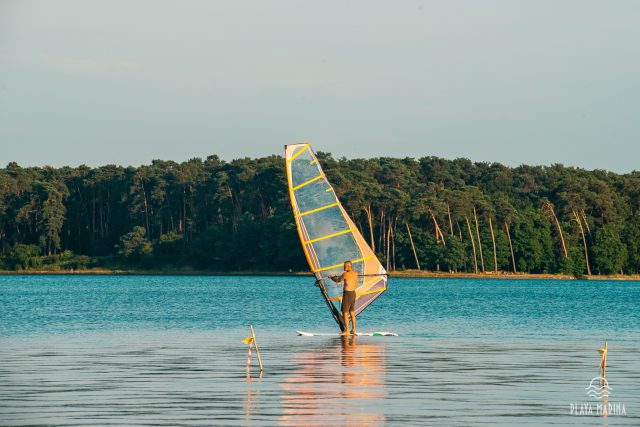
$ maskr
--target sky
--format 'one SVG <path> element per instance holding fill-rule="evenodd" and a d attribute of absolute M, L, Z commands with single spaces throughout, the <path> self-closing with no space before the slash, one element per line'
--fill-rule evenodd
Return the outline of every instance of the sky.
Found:
<path fill-rule="evenodd" d="M 509 165 L 561 163 L 585 168 L 629 172 L 640 167 L 640 0 L 546 0 L 348 1 L 164 1 L 156 0 L 58 1 L 0 0 L 0 168 L 13 160 L 24 166 L 139 165 L 158 159 L 181 161 L 216 154 L 225 159 L 283 154 L 283 145 L 308 141 L 316 151 L 331 152 L 336 157 L 460 157 Z"/>

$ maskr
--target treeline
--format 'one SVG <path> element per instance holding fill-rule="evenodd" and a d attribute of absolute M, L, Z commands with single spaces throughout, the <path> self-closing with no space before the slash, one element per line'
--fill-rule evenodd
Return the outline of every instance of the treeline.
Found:
<path fill-rule="evenodd" d="M 317 154 L 342 203 L 389 270 L 412 268 L 459 272 L 508 271 L 535 273 L 601 274 L 640 273 L 640 173 L 617 174 L 601 170 L 589 171 L 560 165 L 510 168 L 496 163 L 474 163 L 466 159 L 413 158 L 336 159 L 325 153 Z M 224 161 L 213 155 L 204 160 L 196 159 L 181 163 L 158 160 L 140 167 L 22 167 L 12 162 L 0 171 L 0 269 L 80 269 L 89 267 L 176 268 L 221 271 L 293 271 L 307 270 L 291 213 L 282 156 Z"/>

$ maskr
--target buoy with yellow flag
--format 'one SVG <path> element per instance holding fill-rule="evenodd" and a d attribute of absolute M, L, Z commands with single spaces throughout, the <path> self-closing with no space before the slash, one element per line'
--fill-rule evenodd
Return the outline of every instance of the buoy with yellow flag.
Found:
<path fill-rule="evenodd" d="M 608 344 L 605 340 L 604 346 L 599 349 L 598 351 L 601 356 L 600 366 L 601 368 L 601 383 L 602 381 L 601 387 L 606 381 L 606 366 L 607 358 Z"/>
<path fill-rule="evenodd" d="M 252 349 L 254 346 L 256 350 L 256 354 L 258 358 L 261 373 L 263 371 L 263 367 L 259 350 L 256 340 L 253 325 L 250 325 L 251 332 L 251 336 L 247 337 L 243 340 L 243 343 L 249 345 L 248 351 L 247 366 L 247 375 L 249 374 L 252 354 Z"/>

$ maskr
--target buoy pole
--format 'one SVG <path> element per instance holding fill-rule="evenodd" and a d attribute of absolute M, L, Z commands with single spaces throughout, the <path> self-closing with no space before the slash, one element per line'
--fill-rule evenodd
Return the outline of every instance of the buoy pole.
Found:
<path fill-rule="evenodd" d="M 250 325 L 251 332 L 253 340 L 252 343 L 255 347 L 256 349 L 256 353 L 258 358 L 260 370 L 261 372 L 263 371 L 263 367 L 259 350 L 256 339 L 254 330 L 253 325 Z"/>
<path fill-rule="evenodd" d="M 602 367 L 601 365 L 602 370 L 602 374 L 603 382 L 607 381 L 606 380 L 606 368 L 607 356 L 608 344 L 605 340 L 604 349 L 604 350 L 602 358 Z"/>
<path fill-rule="evenodd" d="M 252 352 L 252 343 L 249 344 L 248 353 L 247 363 L 246 365 L 247 373 L 251 372 L 250 371 L 250 367 Z"/>

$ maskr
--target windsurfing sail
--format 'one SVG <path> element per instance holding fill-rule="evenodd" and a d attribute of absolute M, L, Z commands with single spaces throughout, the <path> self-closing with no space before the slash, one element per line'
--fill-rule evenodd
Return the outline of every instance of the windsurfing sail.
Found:
<path fill-rule="evenodd" d="M 305 256 L 321 290 L 324 298 L 341 330 L 345 331 L 345 326 L 339 311 L 339 307 L 342 296 L 342 286 L 333 282 L 329 277 L 341 275 L 344 271 L 344 261 L 351 261 L 354 269 L 359 274 L 356 292 L 355 313 L 359 314 L 387 289 L 387 273 L 380 262 L 342 206 L 309 144 L 294 144 L 285 146 L 286 167 L 291 203 L 299 235 Z"/>

